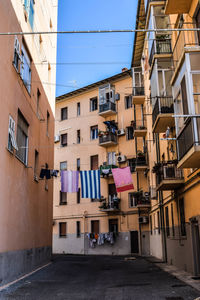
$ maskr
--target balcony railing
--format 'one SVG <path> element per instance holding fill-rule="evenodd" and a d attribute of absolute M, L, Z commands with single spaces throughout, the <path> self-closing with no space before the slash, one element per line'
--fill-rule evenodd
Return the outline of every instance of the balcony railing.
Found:
<path fill-rule="evenodd" d="M 105 165 L 101 165 L 100 168 L 100 173 L 101 177 L 106 178 L 110 178 L 108 177 L 112 176 L 112 169 L 117 168 L 119 168 L 115 165 L 111 165 L 107 164 Z"/>
<path fill-rule="evenodd" d="M 135 206 L 150 206 L 150 199 L 148 191 L 147 193 L 145 193 L 141 190 L 139 191 L 133 193 L 133 194 L 135 201 Z"/>
<path fill-rule="evenodd" d="M 106 132 L 108 133 L 101 135 L 103 136 L 99 136 L 99 144 L 101 145 L 109 143 L 112 143 L 117 144 L 117 138 L 116 134 L 115 134 L 111 132 Z"/>
<path fill-rule="evenodd" d="M 154 125 L 158 115 L 161 114 L 170 114 L 174 113 L 173 98 L 171 97 L 156 97 L 156 101 L 153 110 L 152 117 L 153 125 Z"/>
<path fill-rule="evenodd" d="M 191 49 L 195 47 L 199 47 L 199 42 L 198 33 L 195 31 L 180 31 L 176 40 L 175 44 L 173 47 L 173 54 L 174 66 L 176 70 L 176 68 L 182 56 L 183 51 L 187 48 L 187 49 Z M 197 27 L 196 23 L 184 23 L 181 28 L 184 29 L 190 29 L 195 28 Z"/>
<path fill-rule="evenodd" d="M 177 138 L 178 157 L 180 161 L 181 160 L 193 146 L 199 146 L 200 144 L 200 117 L 195 117 L 197 118 L 190 118 L 186 121 L 186 125 Z M 195 137 L 195 128 L 196 126 L 197 138 L 195 138 Z"/>
<path fill-rule="evenodd" d="M 107 202 L 106 198 L 105 200 L 104 198 L 102 202 L 101 200 L 101 205 L 99 207 L 100 210 L 105 212 L 109 212 L 118 211 L 120 210 L 120 198 L 116 197 L 117 196 L 110 195 Z"/>
<path fill-rule="evenodd" d="M 151 66 L 153 61 L 154 55 L 159 54 L 170 54 L 172 53 L 171 40 L 172 39 L 164 39 L 166 40 L 156 39 L 158 40 L 154 40 L 152 46 L 150 55 L 149 60 L 149 65 Z"/>
<path fill-rule="evenodd" d="M 141 87 L 133 87 L 133 96 L 144 96 L 145 95 L 145 91 L 143 86 Z"/>
<path fill-rule="evenodd" d="M 115 113 L 116 113 L 116 104 L 113 102 L 109 101 L 103 104 L 100 104 L 99 107 L 99 112 L 100 114 L 106 112 L 111 111 Z"/>

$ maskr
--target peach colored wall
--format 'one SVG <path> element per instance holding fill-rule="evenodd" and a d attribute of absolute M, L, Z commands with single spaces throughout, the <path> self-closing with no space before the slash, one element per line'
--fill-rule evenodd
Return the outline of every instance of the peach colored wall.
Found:
<path fill-rule="evenodd" d="M 0 60 L 1 70 L 0 74 L 1 90 L 0 98 L 1 108 L 1 112 L 0 124 L 1 128 L 0 135 L 0 189 L 1 193 L 0 198 L 1 205 L 0 214 L 0 252 L 19 250 L 45 246 L 51 246 L 52 210 L 53 180 L 48 180 L 48 191 L 45 190 L 45 181 L 34 182 L 34 160 L 35 148 L 39 153 L 39 168 L 46 163 L 53 169 L 53 160 L 54 116 L 34 65 L 31 66 L 32 72 L 31 96 L 27 91 L 19 75 L 16 71 L 12 64 L 14 49 L 14 36 L 6 37 L 1 37 L 0 48 Z M 28 134 L 29 138 L 28 161 L 28 168 L 7 150 L 8 138 L 8 129 L 9 115 L 11 115 L 15 121 L 17 131 L 17 115 L 19 108 L 29 124 Z M 21 30 L 12 7 L 10 1 L 0 1 L 0 26 L 2 32 Z M 36 114 L 36 103 L 37 87 L 41 92 L 40 109 L 41 115 L 44 121 L 40 121 Z M 46 134 L 46 119 L 47 109 L 50 115 L 49 130 L 49 138 Z"/>

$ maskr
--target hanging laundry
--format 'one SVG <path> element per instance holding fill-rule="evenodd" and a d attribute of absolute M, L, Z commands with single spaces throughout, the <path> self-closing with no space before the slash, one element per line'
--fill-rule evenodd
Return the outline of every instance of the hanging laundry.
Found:
<path fill-rule="evenodd" d="M 82 198 L 99 199 L 101 198 L 100 183 L 100 171 L 98 170 L 92 170 L 88 171 L 80 171 L 81 180 L 81 184 Z"/>
<path fill-rule="evenodd" d="M 117 193 L 122 192 L 134 189 L 132 178 L 131 174 L 130 167 L 125 167 L 127 168 L 120 168 L 112 169 L 112 172 L 114 180 L 116 187 Z"/>
<path fill-rule="evenodd" d="M 58 177 L 59 170 L 50 170 L 50 173 L 52 177 Z"/>
<path fill-rule="evenodd" d="M 68 171 L 64 170 L 62 171 L 61 172 L 61 192 L 74 193 L 78 192 L 79 182 L 79 172 L 77 171 Z"/>
<path fill-rule="evenodd" d="M 40 176 L 41 179 L 45 179 L 43 178 L 46 177 L 46 179 L 50 179 L 51 177 L 50 170 L 48 169 L 41 169 Z"/>

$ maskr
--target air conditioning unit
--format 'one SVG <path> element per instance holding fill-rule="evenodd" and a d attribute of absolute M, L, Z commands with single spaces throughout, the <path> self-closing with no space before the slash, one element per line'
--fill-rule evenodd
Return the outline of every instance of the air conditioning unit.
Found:
<path fill-rule="evenodd" d="M 125 135 L 125 130 L 124 129 L 120 129 L 117 131 L 117 135 L 120 136 Z"/>
<path fill-rule="evenodd" d="M 148 224 L 149 223 L 149 219 L 148 216 L 142 216 L 138 218 L 139 225 L 140 224 Z"/>
<path fill-rule="evenodd" d="M 56 143 L 60 141 L 60 135 L 56 135 L 54 138 L 54 143 Z"/>
<path fill-rule="evenodd" d="M 117 161 L 118 163 L 122 163 L 126 161 L 127 159 L 125 155 L 121 155 L 117 156 Z"/>

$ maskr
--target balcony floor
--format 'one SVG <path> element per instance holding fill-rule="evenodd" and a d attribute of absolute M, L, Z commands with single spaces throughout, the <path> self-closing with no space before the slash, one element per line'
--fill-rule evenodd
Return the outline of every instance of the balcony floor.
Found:
<path fill-rule="evenodd" d="M 115 115 L 118 113 L 116 111 L 110 110 L 106 110 L 108 111 L 100 112 L 99 111 L 99 115 L 103 117 L 107 117 L 110 116 Z"/>
<path fill-rule="evenodd" d="M 180 0 L 176 1 L 172 0 L 167 0 L 165 10 L 165 14 L 179 14 L 188 13 L 192 2 L 192 0 Z"/>
<path fill-rule="evenodd" d="M 177 166 L 179 168 L 200 168 L 200 146 L 193 146 L 179 162 Z"/>
<path fill-rule="evenodd" d="M 167 191 L 174 190 L 181 187 L 184 183 L 184 179 L 164 179 L 159 185 L 158 184 L 157 191 Z"/>
<path fill-rule="evenodd" d="M 135 169 L 136 172 L 144 171 L 149 167 L 146 165 L 142 165 L 140 166 L 136 166 Z"/>
<path fill-rule="evenodd" d="M 134 137 L 145 137 L 147 133 L 147 129 L 143 129 L 139 130 L 141 129 L 137 129 L 135 130 L 134 131 Z"/>
<path fill-rule="evenodd" d="M 109 141 L 105 142 L 99 143 L 99 146 L 106 147 L 108 147 L 115 146 L 119 143 L 111 141 Z"/>
<path fill-rule="evenodd" d="M 156 133 L 162 133 L 166 132 L 168 126 L 171 127 L 175 126 L 175 119 L 176 118 L 172 117 L 172 114 L 167 113 L 165 114 L 159 114 L 156 119 L 155 123 L 154 123 L 152 131 Z"/>
<path fill-rule="evenodd" d="M 108 208 L 106 209 L 100 209 L 101 212 L 118 212 L 121 210 L 119 209 L 112 208 Z"/>
<path fill-rule="evenodd" d="M 141 95 L 143 96 L 133 96 L 133 104 L 139 105 L 144 104 L 145 100 L 145 95 Z"/>

